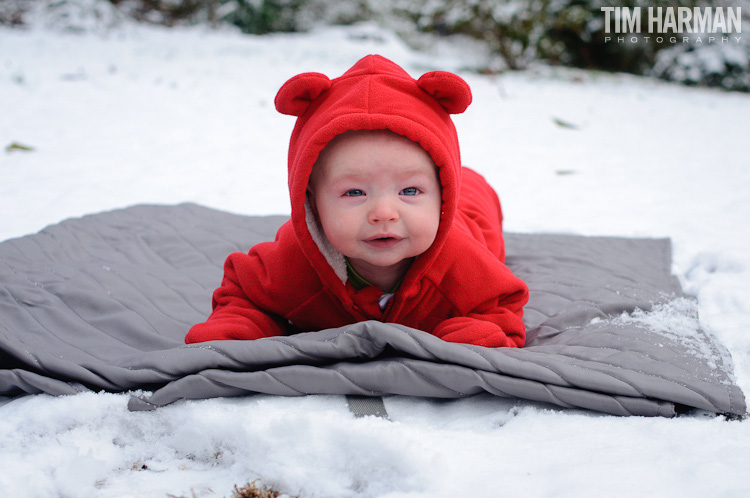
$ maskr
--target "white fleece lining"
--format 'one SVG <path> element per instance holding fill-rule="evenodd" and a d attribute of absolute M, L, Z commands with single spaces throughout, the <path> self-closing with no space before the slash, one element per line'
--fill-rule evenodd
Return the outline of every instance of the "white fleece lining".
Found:
<path fill-rule="evenodd" d="M 313 239 L 324 257 L 344 285 L 347 279 L 347 272 L 345 259 L 344 255 L 335 249 L 327 238 L 313 213 L 308 198 L 304 203 L 306 223 L 309 231 Z"/>

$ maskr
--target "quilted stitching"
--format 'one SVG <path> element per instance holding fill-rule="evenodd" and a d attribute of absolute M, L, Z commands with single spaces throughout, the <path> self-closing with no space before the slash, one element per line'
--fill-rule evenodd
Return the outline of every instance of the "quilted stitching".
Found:
<path fill-rule="evenodd" d="M 186 346 L 182 340 L 190 324 L 203 320 L 210 310 L 210 295 L 220 280 L 224 258 L 232 251 L 246 251 L 252 244 L 271 239 L 284 217 L 245 217 L 188 204 L 176 206 L 139 206 L 66 221 L 36 234 L 0 243 L 0 351 L 13 360 L 13 368 L 0 367 L 0 394 L 40 393 L 67 394 L 87 389 L 118 391 L 157 388 L 150 398 L 132 398 L 131 409 L 152 409 L 179 399 L 239 395 L 256 392 L 299 395 L 318 392 L 369 395 L 394 393 L 458 398 L 480 392 L 625 415 L 673 416 L 676 403 L 723 413 L 745 414 L 744 395 L 733 382 L 727 353 L 703 333 L 690 346 L 637 325 L 614 325 L 609 319 L 638 308 L 647 310 L 682 294 L 672 274 L 668 240 L 595 238 L 560 235 L 507 235 L 508 266 L 530 285 L 531 297 L 525 313 L 529 340 L 526 349 L 494 349 L 447 343 L 431 335 L 402 326 L 368 322 L 332 330 L 257 341 L 228 341 Z M 715 352 L 709 360 L 691 347 Z"/>

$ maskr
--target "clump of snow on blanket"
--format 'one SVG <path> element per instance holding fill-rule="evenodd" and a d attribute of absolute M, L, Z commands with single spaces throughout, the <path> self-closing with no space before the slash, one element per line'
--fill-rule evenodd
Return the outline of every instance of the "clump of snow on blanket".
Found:
<path fill-rule="evenodd" d="M 707 334 L 701 326 L 698 309 L 698 303 L 693 299 L 685 297 L 680 297 L 661 303 L 655 304 L 652 309 L 646 311 L 638 308 L 631 313 L 624 312 L 618 316 L 608 320 L 611 325 L 640 325 L 662 336 L 666 339 L 682 345 L 688 353 L 704 360 L 710 368 L 716 370 L 722 364 L 731 364 L 731 358 L 727 358 L 724 353 L 710 345 L 714 342 L 706 339 Z M 599 318 L 594 318 L 591 323 L 600 323 L 606 320 Z M 659 342 L 658 347 L 667 347 L 666 340 L 664 344 Z"/>

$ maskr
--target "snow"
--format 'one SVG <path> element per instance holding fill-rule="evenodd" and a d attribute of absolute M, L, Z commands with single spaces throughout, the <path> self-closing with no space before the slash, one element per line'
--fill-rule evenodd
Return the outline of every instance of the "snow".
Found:
<path fill-rule="evenodd" d="M 714 350 L 701 327 L 699 316 L 698 306 L 695 300 L 690 298 L 679 297 L 665 303 L 656 304 L 651 310 L 647 311 L 636 309 L 631 313 L 624 313 L 608 320 L 610 325 L 615 326 L 630 324 L 643 327 L 656 333 L 670 341 L 682 344 L 689 353 L 699 358 L 712 369 L 718 369 L 717 359 L 727 364 L 731 364 L 731 358 L 727 357 L 720 352 Z M 593 318 L 592 323 L 603 322 L 601 318 Z M 665 347 L 664 343 L 659 343 L 659 347 Z"/>
<path fill-rule="evenodd" d="M 465 163 L 483 173 L 501 194 L 508 231 L 672 238 L 674 246 L 674 272 L 697 301 L 697 309 L 687 302 L 628 317 L 672 333 L 694 333 L 697 310 L 702 328 L 731 351 L 739 385 L 750 394 L 750 266 L 748 130 L 750 126 L 750 95 L 682 87 L 630 76 L 540 67 L 527 72 L 484 76 L 464 70 L 487 62 L 460 44 L 442 43 L 416 53 L 391 33 L 371 25 L 319 29 L 307 34 L 248 36 L 231 31 L 124 26 L 101 33 L 71 34 L 48 29 L 0 30 L 0 147 L 18 143 L 34 150 L 0 152 L 0 241 L 30 233 L 63 219 L 140 203 L 170 204 L 188 201 L 243 214 L 289 213 L 284 157 L 294 119 L 275 112 L 272 99 L 284 80 L 304 70 L 338 76 L 365 53 L 379 53 L 401 64 L 415 76 L 432 69 L 456 70 L 472 85 L 474 104 L 456 119 Z M 745 471 L 750 457 L 750 424 L 696 412 L 673 419 L 621 418 L 485 396 L 450 402 L 391 396 L 384 401 L 392 420 L 352 417 L 342 396 L 260 397 L 182 402 L 151 412 L 127 412 L 127 394 L 90 393 L 63 397 L 40 395 L 8 400 L 0 408 L 0 495 L 18 497 L 230 496 L 233 487 L 258 479 L 293 497 L 493 497 L 746 496 L 750 490 Z"/>

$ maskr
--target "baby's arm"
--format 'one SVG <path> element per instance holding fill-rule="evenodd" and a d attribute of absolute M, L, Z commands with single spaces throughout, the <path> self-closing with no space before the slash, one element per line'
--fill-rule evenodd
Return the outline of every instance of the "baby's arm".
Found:
<path fill-rule="evenodd" d="M 267 337 L 283 335 L 285 331 L 285 320 L 281 317 L 265 311 L 252 302 L 243 288 L 237 267 L 247 262 L 248 255 L 237 253 L 230 256 L 225 263 L 223 280 L 221 286 L 215 290 L 212 301 L 213 311 L 207 321 L 193 326 L 188 333 L 185 339 L 186 344 L 214 340 L 250 340 Z"/>
<path fill-rule="evenodd" d="M 523 347 L 525 342 L 525 326 L 522 319 L 523 315 L 523 306 L 528 302 L 528 288 L 524 282 L 514 276 L 508 270 L 502 291 L 498 291 L 497 297 L 493 297 L 485 300 L 460 316 L 447 319 L 433 329 L 433 334 L 449 342 L 456 342 L 465 343 L 488 347 Z"/>
<path fill-rule="evenodd" d="M 471 313 L 467 316 L 451 318 L 441 323 L 432 333 L 448 342 L 465 343 L 488 347 L 523 347 L 525 340 L 525 328 L 522 321 L 515 315 L 510 313 L 506 310 L 501 310 L 496 313 Z"/>

